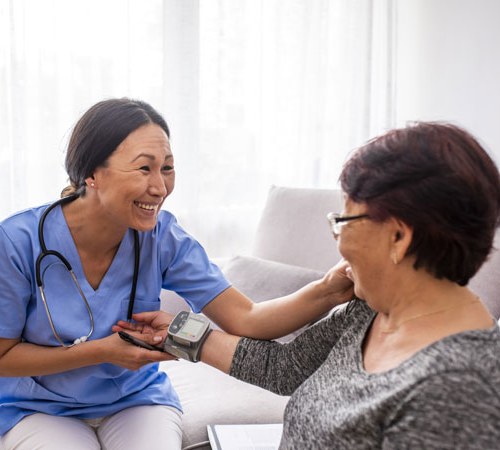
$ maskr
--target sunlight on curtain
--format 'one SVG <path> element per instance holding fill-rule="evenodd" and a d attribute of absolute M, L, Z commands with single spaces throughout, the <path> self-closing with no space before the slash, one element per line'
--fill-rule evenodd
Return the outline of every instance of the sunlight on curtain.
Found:
<path fill-rule="evenodd" d="M 177 188 L 164 207 L 174 211 L 182 225 L 202 242 L 211 256 L 223 256 L 250 251 L 256 224 L 270 184 L 326 188 L 335 187 L 341 165 L 349 152 L 375 134 L 392 125 L 393 60 L 392 53 L 394 10 L 392 0 L 86 0 L 0 0 L 0 136 L 0 186 L 4 195 L 0 210 L 0 219 L 20 209 L 55 199 L 67 182 L 63 166 L 65 145 L 72 125 L 89 106 L 104 98 L 126 96 L 145 99 L 165 115 L 172 132 L 172 147 L 176 158 Z"/>
<path fill-rule="evenodd" d="M 104 98 L 129 95 L 148 99 L 152 103 L 162 91 L 162 57 L 163 45 L 161 1 L 91 0 L 82 1 L 54 0 L 0 0 L 0 135 L 4 137 L 0 144 L 0 166 L 3 201 L 0 207 L 0 218 L 19 209 L 55 199 L 67 183 L 64 168 L 64 151 L 69 132 L 80 115 L 92 104 Z"/>
<path fill-rule="evenodd" d="M 199 21 L 199 149 L 191 164 L 198 169 L 195 179 L 198 192 L 191 195 L 188 209 L 179 209 L 179 215 L 192 231 L 206 243 L 211 253 L 230 254 L 244 245 L 249 251 L 252 243 L 245 238 L 252 234 L 270 185 L 329 188 L 336 187 L 341 167 L 348 153 L 372 136 L 381 132 L 392 125 L 392 35 L 393 7 L 391 1 L 329 0 L 238 0 L 209 0 L 200 2 Z M 210 240 L 215 236 L 222 237 L 218 242 Z"/>

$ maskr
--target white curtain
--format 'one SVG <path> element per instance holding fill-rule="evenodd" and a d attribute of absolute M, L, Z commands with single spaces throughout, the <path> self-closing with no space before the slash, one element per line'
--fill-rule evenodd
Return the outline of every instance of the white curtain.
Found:
<path fill-rule="evenodd" d="M 73 124 L 88 107 L 103 98 L 127 96 L 146 100 L 163 113 L 170 125 L 177 172 L 177 189 L 164 207 L 173 211 L 181 223 L 204 244 L 211 256 L 225 256 L 249 251 L 257 221 L 270 185 L 335 188 L 342 164 L 349 152 L 375 134 L 393 125 L 393 58 L 395 7 L 392 0 L 5 0 L 0 0 L 0 135 L 0 185 L 4 200 L 0 206 L 0 219 L 17 210 L 57 198 L 67 179 L 63 169 L 65 143 Z"/>

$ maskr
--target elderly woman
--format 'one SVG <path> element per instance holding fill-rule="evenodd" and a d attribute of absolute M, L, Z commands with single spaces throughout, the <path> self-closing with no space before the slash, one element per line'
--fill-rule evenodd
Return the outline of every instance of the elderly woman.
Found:
<path fill-rule="evenodd" d="M 419 123 L 403 129 L 397 129 L 371 141 L 354 153 L 342 170 L 341 183 L 345 196 L 345 207 L 342 214 L 329 214 L 332 230 L 344 259 L 329 275 L 342 291 L 353 283 L 354 295 L 352 300 L 287 344 L 231 336 L 217 331 L 210 334 L 202 349 L 202 360 L 243 380 L 291 397 L 285 412 L 281 449 L 330 448 L 426 448 L 497 448 L 500 441 L 500 330 L 477 296 L 465 286 L 489 255 L 500 215 L 500 179 L 497 167 L 476 140 L 464 130 L 449 124 Z M 170 319 L 156 312 L 136 315 L 137 320 L 152 326 L 157 335 Z M 151 342 L 158 341 L 160 336 L 149 336 Z M 143 334 L 152 330 L 143 327 Z"/>

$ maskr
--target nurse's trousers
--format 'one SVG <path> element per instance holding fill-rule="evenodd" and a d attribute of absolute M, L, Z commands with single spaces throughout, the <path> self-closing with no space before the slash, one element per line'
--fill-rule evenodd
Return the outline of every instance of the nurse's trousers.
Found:
<path fill-rule="evenodd" d="M 134 450 L 143 448 L 156 450 L 165 449 L 180 450 L 182 445 L 182 421 L 181 414 L 176 408 L 160 405 L 148 405 L 128 408 L 108 417 L 97 419 L 77 419 L 69 417 L 59 417 L 39 413 L 28 416 L 23 419 L 0 439 L 6 450 L 31 450 L 35 449 L 46 450 Z"/>

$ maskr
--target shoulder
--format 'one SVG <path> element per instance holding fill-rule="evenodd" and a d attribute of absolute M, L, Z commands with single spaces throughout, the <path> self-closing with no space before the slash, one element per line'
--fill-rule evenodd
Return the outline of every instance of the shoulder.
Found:
<path fill-rule="evenodd" d="M 14 213 L 4 219 L 0 222 L 0 226 L 5 229 L 17 226 L 23 224 L 38 223 L 39 220 L 45 209 L 47 208 L 48 204 L 45 204 L 40 206 L 31 208 L 24 209 Z"/>
<path fill-rule="evenodd" d="M 497 425 L 500 421 L 500 334 L 497 326 L 487 330 L 476 330 L 447 337 L 423 350 L 418 356 L 409 361 L 406 367 L 411 367 L 411 374 L 407 373 L 408 384 L 400 386 L 402 395 L 396 409 L 387 416 L 388 426 L 385 433 L 385 437 L 388 448 L 434 448 L 445 449 L 496 448 L 500 435 L 500 429 Z"/>
<path fill-rule="evenodd" d="M 179 224 L 175 216 L 169 211 L 162 210 L 158 215 L 156 227 L 150 232 L 152 240 L 161 252 L 166 252 L 172 256 L 175 254 L 179 256 L 195 251 L 196 252 L 204 252 L 202 245 L 189 233 Z"/>
<path fill-rule="evenodd" d="M 165 210 L 161 210 L 158 214 L 156 227 L 158 230 L 162 230 L 169 229 L 173 226 L 176 225 L 178 226 L 176 217 L 170 212 Z"/>
<path fill-rule="evenodd" d="M 348 302 L 334 308 L 329 319 L 337 322 L 342 321 L 347 328 L 354 326 L 365 328 L 367 323 L 372 320 L 376 313 L 368 306 L 366 302 L 358 298 L 354 298 Z"/>
<path fill-rule="evenodd" d="M 44 210 L 46 209 L 47 205 L 43 205 L 38 207 L 26 209 L 15 213 L 0 222 L 0 229 L 3 235 L 14 242 L 27 237 L 31 237 L 37 233 L 39 222 Z"/>
<path fill-rule="evenodd" d="M 351 301 L 346 304 L 346 309 L 345 313 L 351 316 L 352 315 L 360 316 L 370 318 L 375 315 L 375 311 L 372 310 L 364 300 L 354 297 Z"/>
<path fill-rule="evenodd" d="M 435 411 L 444 410 L 453 406 L 471 409 L 471 414 L 479 411 L 483 414 L 495 415 L 500 421 L 500 329 L 496 325 L 490 329 L 469 331 L 450 336 L 426 348 L 416 357 L 412 359 L 413 372 L 415 376 L 413 386 L 408 395 L 407 400 L 413 402 L 425 404 Z M 421 404 L 419 408 L 425 407 Z"/>
<path fill-rule="evenodd" d="M 145 233 L 145 235 L 152 238 L 152 242 L 156 242 L 164 246 L 172 248 L 172 246 L 176 246 L 179 242 L 191 237 L 179 224 L 175 216 L 170 211 L 162 210 L 158 213 L 156 225 L 152 230 Z"/>
<path fill-rule="evenodd" d="M 432 371 L 436 373 L 446 373 L 450 371 L 469 371 L 479 374 L 483 373 L 488 378 L 496 378 L 500 384 L 500 327 L 496 324 L 489 329 L 473 330 L 459 333 L 446 337 L 427 348 L 423 353 L 422 364 L 422 368 L 434 369 Z"/>
<path fill-rule="evenodd" d="M 313 340 L 317 340 L 319 336 L 323 337 L 326 346 L 330 346 L 341 338 L 343 343 L 348 346 L 357 341 L 364 336 L 369 325 L 375 314 L 364 301 L 356 298 L 348 302 L 340 305 L 332 310 L 327 317 L 319 321 L 313 325 L 302 334 Z"/>
<path fill-rule="evenodd" d="M 170 212 L 165 210 L 161 210 L 158 215 L 157 219 L 157 223 L 155 227 L 152 232 L 153 236 L 155 235 L 164 239 L 169 236 L 175 239 L 192 238 L 184 229 L 178 222 L 176 217 Z"/>

